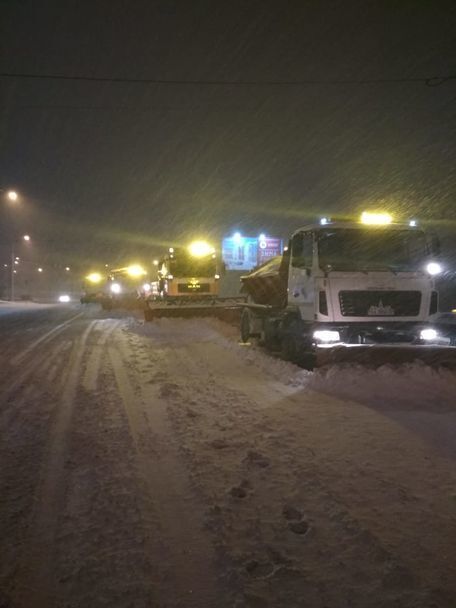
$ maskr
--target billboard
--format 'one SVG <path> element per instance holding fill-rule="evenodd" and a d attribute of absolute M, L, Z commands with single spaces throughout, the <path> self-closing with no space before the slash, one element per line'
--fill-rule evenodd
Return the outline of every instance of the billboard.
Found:
<path fill-rule="evenodd" d="M 250 270 L 257 265 L 258 251 L 258 239 L 250 237 L 231 237 L 223 239 L 222 244 L 222 257 L 227 270 Z"/>
<path fill-rule="evenodd" d="M 259 237 L 244 237 L 237 233 L 231 237 L 224 238 L 222 242 L 222 257 L 227 270 L 237 270 L 248 271 L 276 256 L 281 254 L 283 250 L 283 243 L 282 239 L 267 237 L 263 235 Z"/>
<path fill-rule="evenodd" d="M 260 265 L 268 261 L 272 258 L 281 255 L 283 251 L 283 243 L 282 239 L 263 236 L 260 236 L 258 240 L 258 264 Z"/>

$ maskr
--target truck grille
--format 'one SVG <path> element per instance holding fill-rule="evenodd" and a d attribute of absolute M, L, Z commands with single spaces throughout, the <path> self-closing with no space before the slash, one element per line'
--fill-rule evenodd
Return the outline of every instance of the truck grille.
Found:
<path fill-rule="evenodd" d="M 353 317 L 385 317 L 390 316 L 398 317 L 415 316 L 419 315 L 421 300 L 421 292 L 417 291 L 339 291 L 339 297 L 340 307 L 342 316 Z"/>
<path fill-rule="evenodd" d="M 210 293 L 210 284 L 208 283 L 188 284 L 182 283 L 177 286 L 178 293 L 195 293 L 199 294 L 204 293 Z"/>

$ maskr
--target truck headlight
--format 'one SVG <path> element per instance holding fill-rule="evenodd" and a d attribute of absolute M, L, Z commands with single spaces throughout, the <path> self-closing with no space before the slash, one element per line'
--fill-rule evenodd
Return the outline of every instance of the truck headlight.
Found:
<path fill-rule="evenodd" d="M 431 328 L 427 328 L 420 331 L 420 338 L 425 341 L 433 341 L 437 339 L 438 337 L 438 333 L 435 329 Z"/>
<path fill-rule="evenodd" d="M 70 296 L 66 294 L 61 294 L 58 299 L 60 303 L 66 303 L 70 302 Z"/>
<path fill-rule="evenodd" d="M 316 330 L 313 334 L 313 338 L 318 341 L 323 343 L 340 342 L 340 335 L 338 331 L 334 330 Z"/>
<path fill-rule="evenodd" d="M 440 274 L 442 271 L 442 267 L 439 263 L 435 262 L 431 262 L 427 264 L 426 269 L 429 274 L 433 276 Z"/>
<path fill-rule="evenodd" d="M 113 294 L 117 294 L 121 293 L 122 290 L 120 284 L 116 283 L 112 283 L 110 287 L 110 289 Z"/>

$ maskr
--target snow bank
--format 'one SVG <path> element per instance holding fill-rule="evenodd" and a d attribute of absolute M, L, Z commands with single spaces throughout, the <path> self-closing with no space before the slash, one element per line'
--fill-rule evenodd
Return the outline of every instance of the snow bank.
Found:
<path fill-rule="evenodd" d="M 417 361 L 396 366 L 389 364 L 381 366 L 375 369 L 369 369 L 359 364 L 340 364 L 319 369 L 307 379 L 306 386 L 312 389 L 332 394 L 344 398 L 367 403 L 385 408 L 391 408 L 424 409 L 438 411 L 456 410 L 456 375 L 453 371 L 442 369 L 435 369 L 422 362 Z"/>
<path fill-rule="evenodd" d="M 247 345 L 239 343 L 237 329 L 216 319 L 162 319 L 149 323 L 130 319 L 130 330 L 147 337 L 157 344 L 175 346 L 179 344 L 214 342 L 237 358 L 242 359 L 245 365 L 257 367 L 269 378 L 286 386 L 318 391 L 376 406 L 395 408 L 429 409 L 436 411 L 456 409 L 456 348 L 403 347 L 351 348 L 334 349 L 334 353 L 322 352 L 322 367 L 310 372 L 284 361 L 252 343 Z M 416 360 L 419 355 L 424 360 Z"/>
<path fill-rule="evenodd" d="M 23 302 L 13 302 L 0 300 L 0 316 L 6 314 L 28 311 L 32 311 L 32 310 L 48 308 L 57 305 L 55 304 L 46 304 L 27 301 Z"/>

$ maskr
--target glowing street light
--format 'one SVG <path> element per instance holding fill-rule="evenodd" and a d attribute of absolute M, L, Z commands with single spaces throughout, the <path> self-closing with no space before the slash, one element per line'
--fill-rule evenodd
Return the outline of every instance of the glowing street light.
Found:
<path fill-rule="evenodd" d="M 42 267 L 38 267 L 38 269 L 37 269 L 39 273 L 42 273 L 43 272 L 43 268 Z"/>
<path fill-rule="evenodd" d="M 19 197 L 17 192 L 13 190 L 9 190 L 6 195 L 9 201 L 15 202 L 17 201 Z"/>
<path fill-rule="evenodd" d="M 27 234 L 23 236 L 23 240 L 29 242 L 31 239 L 31 237 Z"/>

